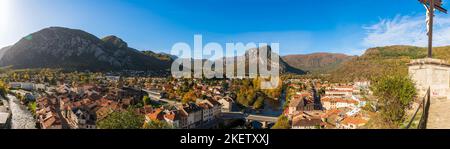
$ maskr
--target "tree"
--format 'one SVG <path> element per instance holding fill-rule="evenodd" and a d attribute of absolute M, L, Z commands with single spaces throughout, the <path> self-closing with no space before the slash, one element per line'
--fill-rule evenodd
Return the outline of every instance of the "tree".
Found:
<path fill-rule="evenodd" d="M 29 102 L 28 104 L 28 108 L 33 115 L 37 112 L 36 111 L 37 106 L 36 102 Z"/>
<path fill-rule="evenodd" d="M 97 127 L 101 129 L 138 129 L 142 128 L 144 121 L 144 116 L 136 114 L 132 108 L 130 108 L 124 111 L 116 111 L 112 113 L 104 119 L 100 121 L 97 122 Z"/>
<path fill-rule="evenodd" d="M 196 95 L 195 91 L 192 90 L 188 92 L 183 96 L 182 102 L 185 103 L 194 102 L 196 101 L 198 97 Z"/>
<path fill-rule="evenodd" d="M 237 102 L 241 104 L 241 105 L 248 106 L 248 104 L 246 100 L 246 98 L 244 94 L 240 92 L 238 92 L 237 97 Z"/>
<path fill-rule="evenodd" d="M 229 89 L 229 83 L 227 82 L 223 82 L 222 85 L 223 90 L 225 90 L 225 91 Z"/>
<path fill-rule="evenodd" d="M 265 98 L 262 96 L 258 96 L 258 97 L 254 103 L 253 106 L 254 109 L 260 109 L 264 107 L 264 102 Z"/>
<path fill-rule="evenodd" d="M 237 102 L 242 105 L 247 107 L 253 105 L 253 104 L 255 101 L 257 94 L 256 96 L 256 92 L 253 88 L 249 88 L 245 86 L 241 86 L 243 87 L 237 91 Z"/>
<path fill-rule="evenodd" d="M 412 80 L 408 76 L 395 74 L 389 74 L 391 75 L 386 75 L 376 78 L 372 86 L 372 90 L 374 95 L 378 98 L 378 108 L 380 109 L 381 117 L 384 121 L 391 124 L 395 126 L 399 126 L 403 120 L 405 115 L 405 110 L 409 105 L 416 95 L 416 89 Z"/>
<path fill-rule="evenodd" d="M 133 106 L 135 108 L 143 108 L 145 106 L 141 103 L 138 103 Z"/>
<path fill-rule="evenodd" d="M 259 90 L 260 90 L 269 97 L 272 98 L 280 98 L 283 87 L 282 81 L 281 78 L 277 78 L 279 79 L 278 86 L 277 84 L 276 88 L 270 89 L 261 89 L 261 85 L 262 81 L 270 81 L 270 79 L 278 79 L 276 78 L 270 78 L 266 79 L 258 77 L 254 79 L 253 82 L 254 89 Z"/>
<path fill-rule="evenodd" d="M 249 105 L 253 103 L 254 103 L 254 101 L 256 98 L 256 93 L 253 89 L 249 89 L 251 90 L 248 90 L 247 97 L 247 104 Z"/>
<path fill-rule="evenodd" d="M 289 121 L 287 117 L 283 115 L 281 116 L 280 116 L 275 124 L 272 128 L 273 129 L 289 129 L 291 128 L 291 124 L 290 126 Z"/>
<path fill-rule="evenodd" d="M 143 96 L 143 100 L 142 98 L 143 102 L 143 104 L 146 105 L 150 104 L 150 100 L 149 96 Z"/>
<path fill-rule="evenodd" d="M 325 95 L 326 92 L 324 91 L 326 90 L 325 87 L 321 87 L 318 91 L 318 94 L 321 96 Z"/>
<path fill-rule="evenodd" d="M 4 97 L 6 97 L 6 95 L 8 91 L 8 86 L 2 81 L 0 81 L 0 95 Z"/>
<path fill-rule="evenodd" d="M 145 122 L 143 128 L 146 129 L 172 129 L 173 127 L 171 125 L 164 121 L 157 120 L 154 120 L 150 121 L 146 123 Z"/>

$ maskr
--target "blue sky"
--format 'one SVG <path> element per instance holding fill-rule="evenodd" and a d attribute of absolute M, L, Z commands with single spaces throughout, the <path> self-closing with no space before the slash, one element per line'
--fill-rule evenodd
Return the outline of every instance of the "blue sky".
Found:
<path fill-rule="evenodd" d="M 424 9 L 417 0 L 257 0 L 56 0 L 0 0 L 2 4 L 0 14 L 0 47 L 10 45 L 18 41 L 22 37 L 46 27 L 59 26 L 83 30 L 93 34 L 100 38 L 109 35 L 116 35 L 125 40 L 130 46 L 140 50 L 150 50 L 169 53 L 172 45 L 178 42 L 192 43 L 194 34 L 202 34 L 204 42 L 217 42 L 223 44 L 230 42 L 280 42 L 280 55 L 295 54 L 302 54 L 320 52 L 331 52 L 358 55 L 369 47 L 402 44 L 425 46 L 424 22 L 425 18 Z M 450 45 L 450 18 L 439 13 L 436 20 L 442 22 L 437 24 L 438 38 L 435 45 Z M 449 4 L 445 3 L 444 8 Z"/>

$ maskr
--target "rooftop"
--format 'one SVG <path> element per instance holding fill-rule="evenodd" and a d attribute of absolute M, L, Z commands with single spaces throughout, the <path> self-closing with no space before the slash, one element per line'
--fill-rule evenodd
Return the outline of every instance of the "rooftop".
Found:
<path fill-rule="evenodd" d="M 320 119 L 294 119 L 292 123 L 293 126 L 320 126 L 322 122 L 322 120 Z"/>
<path fill-rule="evenodd" d="M 355 117 L 348 117 L 344 119 L 341 123 L 345 125 L 349 124 L 362 125 L 363 125 L 368 122 L 368 121 L 361 118 Z"/>
<path fill-rule="evenodd" d="M 301 103 L 303 100 L 303 98 L 294 98 L 290 101 L 289 106 L 290 107 L 296 107 L 301 104 Z"/>
<path fill-rule="evenodd" d="M 10 115 L 11 114 L 7 113 L 0 112 L 0 124 L 5 124 L 8 120 Z"/>

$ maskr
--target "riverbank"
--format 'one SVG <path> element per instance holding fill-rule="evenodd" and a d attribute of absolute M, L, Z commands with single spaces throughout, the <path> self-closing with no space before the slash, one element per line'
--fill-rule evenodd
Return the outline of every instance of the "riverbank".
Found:
<path fill-rule="evenodd" d="M 9 100 L 9 105 L 12 115 L 11 128 L 14 129 L 36 129 L 36 121 L 32 114 L 27 108 L 25 105 L 20 104 L 20 102 L 15 96 L 8 94 L 7 97 Z"/>
<path fill-rule="evenodd" d="M 261 115 L 266 116 L 274 116 L 276 117 L 281 116 L 284 110 L 284 106 L 286 101 L 286 90 L 283 90 L 280 96 L 277 100 L 268 98 L 264 100 L 264 103 L 263 108 L 257 109 L 253 109 L 252 107 L 246 108 L 242 108 L 237 111 L 243 111 L 244 113 Z"/>

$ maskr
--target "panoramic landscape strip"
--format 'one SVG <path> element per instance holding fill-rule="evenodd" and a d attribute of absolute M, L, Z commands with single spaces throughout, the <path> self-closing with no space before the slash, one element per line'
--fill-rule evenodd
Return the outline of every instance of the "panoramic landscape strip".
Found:
<path fill-rule="evenodd" d="M 115 1 L 101 7 L 85 0 L 77 4 L 69 2 L 52 2 L 45 0 L 41 3 L 24 0 L 0 0 L 0 47 L 0 128 L 9 129 L 450 129 L 450 62 L 450 42 L 446 41 L 450 34 L 446 6 L 441 0 L 404 1 L 406 10 L 387 10 L 376 15 L 361 12 L 365 19 L 354 13 L 346 13 L 343 21 L 355 23 L 347 26 L 338 19 L 328 19 L 335 10 L 317 14 L 317 18 L 310 18 L 303 10 L 291 9 L 293 4 L 307 6 L 311 3 L 263 1 L 257 5 L 274 5 L 273 13 L 256 14 L 242 8 L 256 4 L 247 2 L 230 12 L 222 7 L 232 7 L 227 3 L 219 6 L 205 2 L 179 3 L 138 1 L 128 2 Z M 398 15 L 392 20 L 381 20 L 379 24 L 369 25 L 374 21 L 400 13 L 414 13 L 419 17 L 402 17 Z M 95 18 L 83 12 L 74 13 L 71 8 L 79 8 L 103 17 Z M 259 142 L 268 145 L 269 134 L 254 134 L 255 138 L 268 138 Z M 39 21 L 25 10 L 34 11 L 36 16 L 50 16 Z M 355 2 L 355 5 L 374 4 L 374 2 Z M 126 10 L 125 15 L 119 14 L 117 10 Z M 234 23 L 227 22 L 225 18 L 233 18 Z M 359 9 L 348 7 L 349 11 L 358 11 Z M 296 50 L 305 47 L 312 50 Z M 410 29 L 419 29 L 414 34 Z M 156 50 L 145 50 L 148 46 Z"/>

